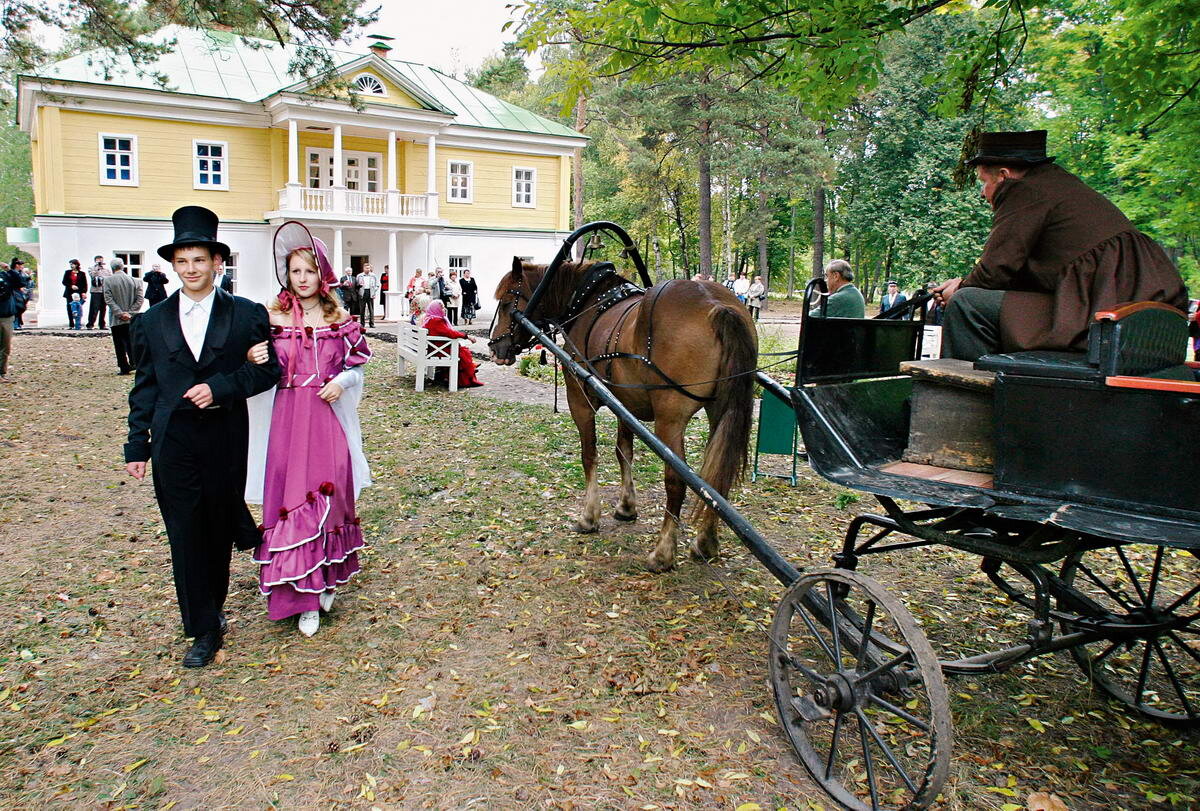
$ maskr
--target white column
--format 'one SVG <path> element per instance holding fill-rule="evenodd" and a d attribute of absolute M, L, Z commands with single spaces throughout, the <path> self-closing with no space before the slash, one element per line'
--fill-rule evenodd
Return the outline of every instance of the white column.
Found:
<path fill-rule="evenodd" d="M 333 181 L 332 185 L 333 195 L 333 207 L 335 212 L 342 213 L 346 212 L 346 191 L 344 183 L 344 171 L 342 151 L 342 125 L 336 125 L 334 129 L 333 146 Z M 341 272 L 340 266 L 337 272 Z"/>
<path fill-rule="evenodd" d="M 429 135 L 427 145 L 427 217 L 434 218 L 438 217 L 437 163 L 436 136 Z"/>
<path fill-rule="evenodd" d="M 403 295 L 406 289 L 406 279 L 398 261 L 397 230 L 388 230 L 388 252 L 389 290 L 387 296 L 387 311 L 393 319 L 397 320 L 402 316 L 408 314 L 404 311 L 403 304 L 404 300 Z"/>
<path fill-rule="evenodd" d="M 388 130 L 387 174 L 387 188 L 386 211 L 389 216 L 398 216 L 399 208 L 398 171 L 397 163 L 396 134 L 393 130 Z"/>
<path fill-rule="evenodd" d="M 343 230 L 340 228 L 334 228 L 333 267 L 335 273 L 340 280 L 344 270 L 343 249 Z"/>
<path fill-rule="evenodd" d="M 425 263 L 426 272 L 427 276 L 432 277 L 435 269 L 433 248 L 431 234 L 427 232 L 424 233 L 425 249 L 426 258 Z"/>
<path fill-rule="evenodd" d="M 298 143 L 298 121 L 292 117 L 288 122 L 288 178 L 286 192 L 287 208 L 294 211 L 300 210 L 302 205 L 301 196 L 301 188 L 298 177 L 299 152 Z"/>

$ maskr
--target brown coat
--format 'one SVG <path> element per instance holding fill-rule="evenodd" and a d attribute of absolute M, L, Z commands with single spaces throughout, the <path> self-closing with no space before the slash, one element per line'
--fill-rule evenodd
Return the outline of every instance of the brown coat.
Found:
<path fill-rule="evenodd" d="M 1162 301 L 1187 312 L 1188 293 L 1176 268 L 1159 245 L 1135 229 L 1132 223 L 1110 202 L 1066 170 L 1050 163 L 1031 168 L 1022 179 L 1004 181 L 995 193 L 993 226 L 979 262 L 961 285 L 1010 291 L 1004 298 L 1000 326 L 1003 351 L 1035 349 L 1085 350 L 1087 329 L 1096 311 L 1135 301 Z"/>

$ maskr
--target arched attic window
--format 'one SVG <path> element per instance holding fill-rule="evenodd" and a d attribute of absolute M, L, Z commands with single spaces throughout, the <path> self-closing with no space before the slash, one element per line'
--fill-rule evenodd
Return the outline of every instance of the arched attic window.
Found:
<path fill-rule="evenodd" d="M 363 74 L 356 77 L 353 81 L 353 86 L 356 92 L 368 95 L 381 96 L 387 96 L 386 90 L 382 82 L 374 76 L 369 74 Z"/>

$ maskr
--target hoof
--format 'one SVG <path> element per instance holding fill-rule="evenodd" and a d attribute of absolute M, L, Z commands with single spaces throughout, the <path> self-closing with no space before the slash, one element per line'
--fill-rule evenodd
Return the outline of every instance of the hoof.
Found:
<path fill-rule="evenodd" d="M 719 546 L 715 541 L 709 544 L 701 544 L 698 540 L 694 540 L 689 546 L 689 551 L 690 555 L 693 560 L 702 562 L 713 561 L 719 558 Z"/>
<path fill-rule="evenodd" d="M 594 524 L 588 524 L 582 521 L 577 521 L 572 524 L 572 529 L 575 533 L 584 534 L 592 534 L 597 532 L 599 528 L 598 523 Z"/>
<path fill-rule="evenodd" d="M 636 510 L 628 512 L 623 512 L 618 509 L 613 514 L 613 519 L 624 522 L 633 522 L 637 520 L 638 514 Z"/>
<path fill-rule="evenodd" d="M 646 559 L 646 567 L 650 572 L 657 573 L 661 573 L 669 571 L 674 568 L 674 561 L 665 561 L 658 559 L 656 556 L 652 555 Z"/>

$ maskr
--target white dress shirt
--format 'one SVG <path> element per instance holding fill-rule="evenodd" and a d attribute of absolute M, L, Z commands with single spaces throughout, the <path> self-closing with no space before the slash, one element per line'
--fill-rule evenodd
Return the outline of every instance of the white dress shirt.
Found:
<path fill-rule="evenodd" d="M 215 286 L 206 297 L 199 301 L 195 301 L 181 291 L 179 306 L 180 327 L 184 338 L 194 358 L 198 361 L 201 353 L 216 293 Z"/>

